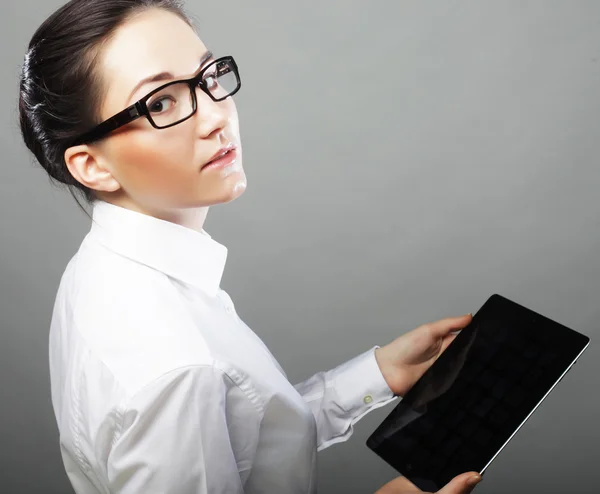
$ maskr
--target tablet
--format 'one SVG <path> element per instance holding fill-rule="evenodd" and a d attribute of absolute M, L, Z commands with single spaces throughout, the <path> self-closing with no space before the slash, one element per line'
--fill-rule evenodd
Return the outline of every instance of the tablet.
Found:
<path fill-rule="evenodd" d="M 476 471 L 482 474 L 589 345 L 590 338 L 496 294 L 491 296 L 474 316 L 471 323 L 457 334 L 454 340 L 366 441 L 368 447 L 423 491 L 436 492 L 456 476 L 467 471 Z"/>

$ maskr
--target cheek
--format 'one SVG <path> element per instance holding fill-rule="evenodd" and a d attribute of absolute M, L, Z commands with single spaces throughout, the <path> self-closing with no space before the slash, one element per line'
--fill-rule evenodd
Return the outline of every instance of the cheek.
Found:
<path fill-rule="evenodd" d="M 184 124 L 176 128 L 135 133 L 127 135 L 118 136 L 112 141 L 111 158 L 116 168 L 115 173 L 117 179 L 124 189 L 133 194 L 137 191 L 146 191 L 152 193 L 169 188 L 187 179 L 193 174 L 197 173 L 194 167 L 194 136 Z"/>

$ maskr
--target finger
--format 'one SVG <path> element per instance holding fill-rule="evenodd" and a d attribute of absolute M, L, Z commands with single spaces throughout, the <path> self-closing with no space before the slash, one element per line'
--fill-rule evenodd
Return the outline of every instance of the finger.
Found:
<path fill-rule="evenodd" d="M 381 489 L 377 491 L 377 494 L 394 494 L 400 492 L 413 493 L 421 493 L 423 492 L 405 477 L 398 477 L 385 484 Z"/>
<path fill-rule="evenodd" d="M 440 354 L 443 353 L 453 340 L 456 338 L 457 334 L 449 334 L 444 337 L 442 343 Z"/>
<path fill-rule="evenodd" d="M 468 472 L 460 475 L 451 480 L 445 487 L 438 491 L 438 494 L 468 494 L 472 492 L 475 487 L 481 480 L 481 476 L 476 472 Z"/>
<path fill-rule="evenodd" d="M 467 314 L 462 316 L 446 318 L 427 324 L 436 336 L 444 336 L 458 330 L 460 330 L 467 326 L 472 320 L 472 314 Z"/>

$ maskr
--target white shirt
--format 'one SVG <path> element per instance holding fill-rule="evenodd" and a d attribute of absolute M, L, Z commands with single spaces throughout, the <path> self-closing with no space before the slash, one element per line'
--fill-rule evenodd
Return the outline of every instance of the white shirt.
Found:
<path fill-rule="evenodd" d="M 293 386 L 272 354 L 258 337 L 237 315 L 230 297 L 219 287 L 228 250 L 206 234 L 97 200 L 94 206 L 92 227 L 63 273 L 55 302 L 50 331 L 50 368 L 52 400 L 60 434 L 61 455 L 72 485 L 78 494 L 115 493 L 131 494 L 254 493 L 316 493 L 316 452 L 333 444 L 348 439 L 354 423 L 370 411 L 394 400 L 374 358 L 374 348 L 338 367 Z"/>

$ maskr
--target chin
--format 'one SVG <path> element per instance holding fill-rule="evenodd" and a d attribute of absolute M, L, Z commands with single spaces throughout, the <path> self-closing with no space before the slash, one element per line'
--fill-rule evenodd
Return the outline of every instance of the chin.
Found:
<path fill-rule="evenodd" d="M 244 181 L 239 181 L 234 185 L 230 191 L 230 197 L 228 202 L 232 201 L 236 199 L 242 195 L 245 191 L 247 187 L 247 183 L 246 180 L 242 180 Z"/>
<path fill-rule="evenodd" d="M 246 191 L 247 183 L 245 177 L 242 179 L 240 179 L 233 183 L 224 190 L 214 202 L 214 204 L 222 204 L 231 202 L 238 198 Z"/>

